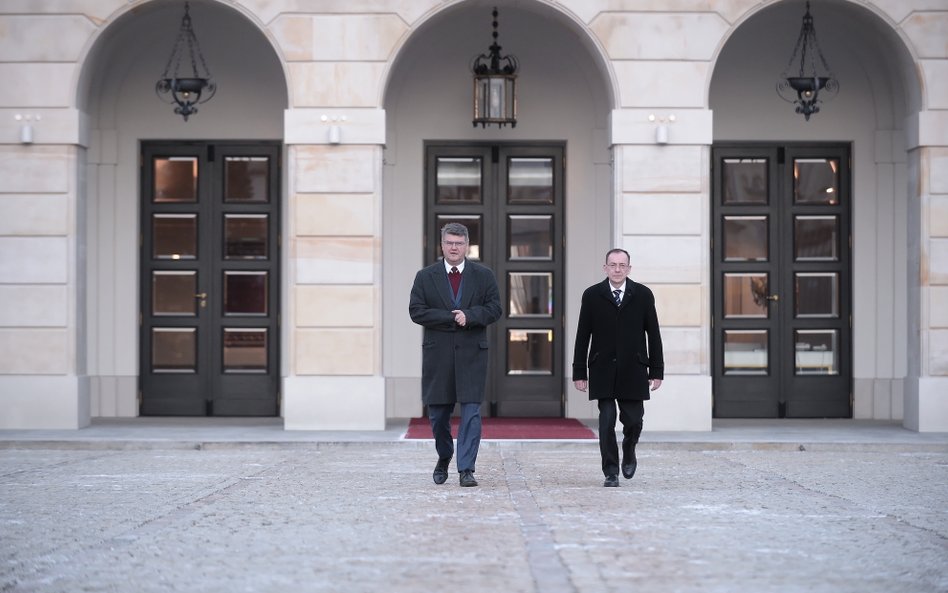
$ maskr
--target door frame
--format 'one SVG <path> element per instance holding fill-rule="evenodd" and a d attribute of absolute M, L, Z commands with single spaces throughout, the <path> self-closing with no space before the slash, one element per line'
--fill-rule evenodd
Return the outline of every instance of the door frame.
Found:
<path fill-rule="evenodd" d="M 488 328 L 488 336 L 491 344 L 485 402 L 482 411 L 483 415 L 518 417 L 530 416 L 551 417 L 564 417 L 566 410 L 565 376 L 568 370 L 564 362 L 567 335 L 565 329 L 566 318 L 565 303 L 566 281 L 565 245 L 566 141 L 539 142 L 535 141 L 507 142 L 435 141 L 424 142 L 424 215 L 425 223 L 424 260 L 426 266 L 440 258 L 437 215 L 468 214 L 472 208 L 464 204 L 445 206 L 435 205 L 436 169 L 435 159 L 439 156 L 477 156 L 482 158 L 488 173 L 482 172 L 484 183 L 493 187 L 475 209 L 481 211 L 482 220 L 480 232 L 481 244 L 486 252 L 494 255 L 485 261 L 482 256 L 478 260 L 490 266 L 495 275 L 504 313 L 502 320 Z M 552 318 L 510 317 L 508 272 L 528 271 L 532 261 L 515 262 L 508 258 L 506 215 L 526 214 L 530 206 L 510 204 L 498 195 L 498 205 L 488 204 L 488 198 L 506 185 L 507 163 L 505 158 L 553 157 L 554 193 L 553 204 L 547 208 L 552 218 L 553 260 L 536 262 L 554 273 L 552 290 L 553 308 Z M 517 392 L 517 398 L 500 398 L 509 383 L 527 375 L 507 375 L 508 341 L 499 328 L 530 330 L 544 329 L 548 326 L 560 335 L 552 345 L 552 375 L 536 375 L 530 385 L 523 385 Z M 559 396 L 554 399 L 548 397 L 551 391 Z"/>
<path fill-rule="evenodd" d="M 282 145 L 281 141 L 213 140 L 194 141 L 144 140 L 140 142 L 139 201 L 139 231 L 138 283 L 140 288 L 138 398 L 140 415 L 211 416 L 246 416 L 267 417 L 280 415 L 281 354 L 282 202 Z M 150 328 L 159 325 L 169 327 L 195 327 L 199 331 L 196 356 L 197 372 L 192 374 L 162 374 L 162 393 L 172 393 L 171 397 L 148 394 L 149 384 L 158 375 L 147 370 L 151 368 Z M 153 316 L 150 290 L 151 272 L 158 270 L 195 270 L 198 291 L 208 295 L 192 316 Z M 197 200 L 158 208 L 150 199 L 154 177 L 152 157 L 188 156 L 198 159 Z M 152 216 L 156 212 L 194 212 L 198 216 L 196 246 L 199 251 L 195 259 L 157 260 L 151 256 L 153 243 Z M 236 200 L 211 203 L 205 196 L 222 198 L 226 186 L 224 162 L 227 157 L 266 157 L 268 161 L 267 181 L 268 203 L 262 207 L 255 203 Z M 262 214 L 268 216 L 266 246 L 268 255 L 263 264 L 260 259 L 225 258 L 225 221 L 229 215 Z M 224 309 L 224 272 L 258 272 L 263 267 L 268 275 L 266 286 L 267 315 L 232 314 L 227 316 Z M 257 329 L 266 326 L 266 373 L 238 369 L 225 373 L 224 330 Z M 204 397 L 175 397 L 177 390 L 197 391 Z"/>
<path fill-rule="evenodd" d="M 852 279 L 852 145 L 843 142 L 717 142 L 712 146 L 711 185 L 711 344 L 713 417 L 807 418 L 818 417 L 851 418 L 853 412 Z M 794 159 L 814 158 L 838 158 L 841 168 L 838 179 L 841 204 L 831 211 L 840 217 L 838 242 L 839 260 L 831 264 L 810 263 L 794 260 L 794 217 L 828 213 L 825 206 L 800 204 L 793 202 Z M 723 261 L 723 218 L 728 212 L 742 214 L 764 213 L 775 218 L 767 228 L 773 230 L 768 238 L 769 260 L 758 265 L 732 264 Z M 767 158 L 767 192 L 772 198 L 765 207 L 736 207 L 719 204 L 723 180 L 721 163 L 727 158 Z M 725 319 L 723 313 L 723 274 L 732 269 L 736 271 L 767 271 L 770 279 L 766 319 Z M 769 373 L 765 376 L 724 377 L 724 329 L 753 329 L 767 325 L 768 329 Z M 809 319 L 795 316 L 792 309 L 796 304 L 794 273 L 818 272 L 827 269 L 839 272 L 838 317 Z M 801 375 L 795 370 L 796 346 L 793 340 L 793 331 L 808 329 L 839 329 L 838 375 Z M 727 398 L 720 395 L 724 390 L 738 394 Z"/>

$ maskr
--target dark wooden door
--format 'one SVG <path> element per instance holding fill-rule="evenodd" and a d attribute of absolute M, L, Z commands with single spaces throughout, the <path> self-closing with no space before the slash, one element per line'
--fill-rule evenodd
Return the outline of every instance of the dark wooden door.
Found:
<path fill-rule="evenodd" d="M 275 143 L 148 142 L 142 144 L 140 369 L 141 411 L 142 415 L 228 416 L 270 416 L 278 414 L 279 364 L 279 207 L 280 145 Z"/>
<path fill-rule="evenodd" d="M 850 230 L 851 188 L 848 145 L 801 145 L 718 144 L 713 147 L 712 236 L 712 336 L 714 417 L 852 417 L 851 247 Z"/>
<path fill-rule="evenodd" d="M 430 144 L 426 145 L 426 263 L 439 260 L 440 230 L 448 222 L 459 222 L 468 226 L 471 236 L 470 258 L 484 263 L 495 272 L 504 310 L 503 318 L 490 328 L 491 354 L 487 392 L 487 413 L 494 416 L 559 417 L 564 414 L 563 324 L 564 148 L 562 144 L 496 145 Z"/>

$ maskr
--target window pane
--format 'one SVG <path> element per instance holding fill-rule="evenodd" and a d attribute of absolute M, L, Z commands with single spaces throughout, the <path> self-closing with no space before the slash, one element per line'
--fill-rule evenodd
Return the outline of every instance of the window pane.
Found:
<path fill-rule="evenodd" d="M 794 335 L 796 360 L 795 371 L 796 375 L 839 375 L 838 360 L 838 330 L 795 330 Z"/>
<path fill-rule="evenodd" d="M 196 313 L 197 301 L 196 297 L 197 287 L 196 281 L 197 275 L 195 271 L 154 271 L 152 286 L 152 314 L 156 316 L 177 315 L 194 316 Z"/>
<path fill-rule="evenodd" d="M 538 215 L 534 216 L 518 215 L 512 215 L 508 217 L 509 256 L 510 260 L 552 260 L 553 248 L 553 219 L 551 215 Z"/>
<path fill-rule="evenodd" d="M 769 293 L 767 273 L 725 273 L 724 278 L 724 317 L 729 318 L 767 318 L 769 314 L 768 302 L 766 298 Z"/>
<path fill-rule="evenodd" d="M 439 215 L 437 218 L 437 234 L 434 239 L 440 246 L 441 229 L 447 224 L 453 222 L 460 223 L 467 227 L 469 234 L 469 248 L 468 257 L 473 260 L 481 260 L 481 217 L 478 215 Z"/>
<path fill-rule="evenodd" d="M 197 255 L 197 214 L 154 214 L 152 222 L 152 233 L 153 249 L 152 255 L 154 259 L 194 259 Z"/>
<path fill-rule="evenodd" d="M 480 157 L 438 157 L 436 164 L 436 202 L 440 204 L 455 203 L 481 203 L 482 198 L 481 188 L 482 166 Z"/>
<path fill-rule="evenodd" d="M 794 256 L 797 261 L 838 261 L 839 229 L 838 216 L 796 216 L 794 220 Z"/>
<path fill-rule="evenodd" d="M 152 372 L 159 373 L 192 373 L 196 372 L 197 333 L 196 328 L 168 328 L 154 327 L 152 331 Z"/>
<path fill-rule="evenodd" d="M 838 273 L 795 273 L 795 292 L 796 316 L 802 318 L 834 318 L 839 316 Z"/>
<path fill-rule="evenodd" d="M 819 204 L 834 205 L 839 203 L 839 183 L 838 179 L 839 163 L 838 159 L 813 158 L 815 159 L 794 159 L 794 202 L 798 204 Z"/>
<path fill-rule="evenodd" d="M 553 273 L 508 273 L 509 296 L 509 317 L 551 317 L 553 310 L 552 282 L 553 278 Z"/>
<path fill-rule="evenodd" d="M 724 257 L 725 261 L 767 261 L 769 256 L 768 241 L 768 220 L 766 216 L 725 216 L 723 224 L 723 235 Z"/>
<path fill-rule="evenodd" d="M 267 299 L 267 281 L 268 273 L 264 271 L 259 272 L 227 271 L 224 275 L 224 314 L 229 315 L 266 315 L 268 306 Z"/>
<path fill-rule="evenodd" d="M 768 346 L 768 330 L 724 330 L 724 375 L 767 375 L 769 369 Z"/>
<path fill-rule="evenodd" d="M 722 169 L 722 199 L 724 204 L 764 204 L 768 203 L 767 159 L 724 159 Z"/>
<path fill-rule="evenodd" d="M 157 203 L 174 202 L 197 202 L 197 194 L 198 161 L 196 157 L 171 157 L 163 158 L 159 157 L 153 160 L 154 176 L 153 201 Z"/>
<path fill-rule="evenodd" d="M 243 328 L 235 329 L 225 328 L 223 338 L 223 363 L 225 372 L 234 373 L 251 373 L 258 372 L 265 373 L 267 369 L 267 328 Z"/>
<path fill-rule="evenodd" d="M 269 201 L 269 157 L 225 157 L 224 202 L 259 203 L 265 203 Z"/>
<path fill-rule="evenodd" d="M 268 215 L 264 214 L 243 215 L 235 214 L 226 214 L 224 228 L 224 249 L 225 259 L 268 259 Z"/>
<path fill-rule="evenodd" d="M 553 329 L 544 329 L 542 330 L 508 330 L 508 375 L 552 375 L 553 345 Z"/>
<path fill-rule="evenodd" d="M 548 157 L 539 158 L 509 158 L 508 163 L 508 203 L 537 203 L 550 204 L 554 203 L 553 178 L 553 159 Z"/>

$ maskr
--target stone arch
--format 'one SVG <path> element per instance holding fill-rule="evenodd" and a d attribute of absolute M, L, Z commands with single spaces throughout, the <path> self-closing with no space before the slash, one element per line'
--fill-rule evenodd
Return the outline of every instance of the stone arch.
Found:
<path fill-rule="evenodd" d="M 182 3 L 157 0 L 124 7 L 112 13 L 84 50 L 75 78 L 75 103 L 80 115 L 80 149 L 77 154 L 78 198 L 86 218 L 77 220 L 79 248 L 86 256 L 80 266 L 79 350 L 85 352 L 84 374 L 89 377 L 92 416 L 137 416 L 138 334 L 138 158 L 140 141 L 158 139 L 282 139 L 283 119 L 289 96 L 286 63 L 267 29 L 243 7 L 217 0 L 191 0 L 190 12 L 202 51 L 218 87 L 217 95 L 186 122 L 156 96 L 154 86 L 165 67 L 183 15 Z"/>

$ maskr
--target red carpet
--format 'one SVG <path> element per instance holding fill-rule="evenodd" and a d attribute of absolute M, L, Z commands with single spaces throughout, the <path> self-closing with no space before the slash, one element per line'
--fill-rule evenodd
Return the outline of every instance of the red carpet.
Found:
<path fill-rule="evenodd" d="M 596 439 L 594 432 L 577 420 L 566 418 L 482 418 L 482 439 Z M 406 439 L 431 439 L 432 435 L 429 420 L 425 418 L 412 418 L 405 436 Z M 456 437 L 459 419 L 455 416 L 452 420 L 452 435 Z"/>

